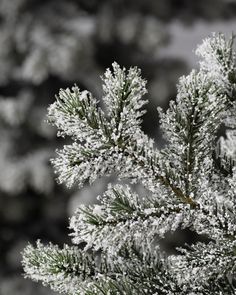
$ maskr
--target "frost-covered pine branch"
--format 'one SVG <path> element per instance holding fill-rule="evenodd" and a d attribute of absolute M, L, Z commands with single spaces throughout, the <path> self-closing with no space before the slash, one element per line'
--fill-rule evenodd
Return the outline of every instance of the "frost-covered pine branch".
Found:
<path fill-rule="evenodd" d="M 70 221 L 74 246 L 66 246 L 62 249 L 52 245 L 44 246 L 38 241 L 36 247 L 29 245 L 23 253 L 23 264 L 26 276 L 64 294 L 197 294 L 236 294 L 235 264 L 236 244 L 236 189 L 235 146 L 236 68 L 232 37 L 228 42 L 222 34 L 214 35 L 197 48 L 197 54 L 201 57 L 200 68 L 179 80 L 177 99 L 171 103 L 166 113 L 159 109 L 161 127 L 168 145 L 162 150 L 156 150 L 153 140 L 149 139 L 141 129 L 143 107 L 146 102 L 142 97 L 146 92 L 145 83 L 137 68 L 125 69 L 114 63 L 112 70 L 107 70 L 103 78 L 103 83 L 105 110 L 101 109 L 97 100 L 87 91 L 80 91 L 76 85 L 72 89 L 60 90 L 56 102 L 49 107 L 49 121 L 59 129 L 58 136 L 70 136 L 73 142 L 58 151 L 58 157 L 52 161 L 60 183 L 83 186 L 88 181 L 92 184 L 98 177 L 116 174 L 119 179 L 127 179 L 134 183 L 141 183 L 147 190 L 149 195 L 139 195 L 133 191 L 129 185 L 109 185 L 107 190 L 103 195 L 98 197 L 99 204 L 91 206 L 80 206 Z M 189 229 L 206 237 L 206 241 L 180 247 L 174 255 L 167 255 L 159 244 L 168 232 L 174 232 L 177 228 Z M 223 124 L 229 129 L 226 139 L 217 140 L 217 132 Z"/>

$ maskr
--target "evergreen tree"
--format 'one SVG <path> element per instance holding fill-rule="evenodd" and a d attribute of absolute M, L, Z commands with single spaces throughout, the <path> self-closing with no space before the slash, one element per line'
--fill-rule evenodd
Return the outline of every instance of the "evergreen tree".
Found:
<path fill-rule="evenodd" d="M 92 183 L 99 177 L 116 173 L 118 179 L 129 179 L 131 183 L 141 183 L 149 193 L 142 196 L 133 191 L 131 185 L 123 184 L 109 185 L 104 195 L 98 197 L 100 203 L 92 206 L 80 206 L 70 221 L 74 246 L 65 245 L 63 249 L 51 244 L 44 246 L 39 240 L 36 246 L 29 245 L 23 252 L 23 264 L 26 276 L 35 281 L 41 281 L 56 291 L 67 294 L 236 294 L 235 264 L 236 234 L 236 191 L 235 147 L 236 73 L 235 54 L 233 50 L 233 37 L 228 42 L 222 34 L 207 38 L 198 48 L 196 52 L 201 58 L 199 71 L 194 70 L 187 76 L 180 78 L 176 100 L 171 102 L 166 114 L 159 108 L 161 128 L 168 144 L 161 151 L 155 148 L 153 140 L 149 139 L 140 128 L 145 103 L 146 83 L 140 76 L 140 71 L 136 68 L 124 69 L 114 62 L 112 70 L 108 69 L 103 78 L 103 84 L 105 111 L 100 108 L 96 99 L 87 91 L 80 91 L 77 86 L 60 91 L 56 101 L 49 108 L 49 122 L 58 127 L 60 137 L 70 136 L 73 142 L 57 152 L 59 156 L 52 161 L 61 183 L 66 183 L 69 187 L 77 183 L 80 187 L 88 182 Z M 175 254 L 167 255 L 160 246 L 167 233 L 175 231 L 179 228 L 190 229 L 200 236 L 204 234 L 205 240 L 177 248 Z M 226 139 L 221 139 L 216 153 L 217 133 L 222 124 L 231 130 Z"/>
<path fill-rule="evenodd" d="M 154 16 L 143 12 L 141 7 L 133 13 L 131 9 L 119 10 L 113 1 L 103 1 L 53 0 L 42 1 L 38 0 L 0 0 L 0 40 L 3 45 L 0 49 L 0 132 L 1 136 L 0 149 L 0 205 L 0 265 L 0 295 L 19 294 L 52 294 L 47 289 L 22 278 L 21 273 L 20 253 L 29 240 L 33 241 L 39 237 L 43 240 L 58 243 L 67 242 L 66 216 L 70 215 L 68 203 L 79 202 L 83 193 L 76 188 L 66 192 L 63 186 L 56 186 L 49 160 L 54 154 L 54 150 L 58 143 L 55 130 L 45 123 L 46 106 L 53 101 L 52 94 L 61 86 L 66 87 L 76 82 L 83 88 L 89 88 L 98 96 L 100 91 L 99 76 L 110 63 L 111 57 L 115 57 L 123 65 L 137 64 L 150 73 L 148 80 L 169 90 L 162 96 L 166 99 L 174 85 L 177 73 L 172 73 L 172 68 L 182 68 L 181 63 L 172 61 L 171 66 L 167 65 L 166 61 L 160 61 L 157 55 L 159 48 L 165 44 L 169 37 L 162 23 Z M 163 75 L 168 76 L 168 81 L 157 79 Z M 91 202 L 94 202 L 95 196 L 90 189 Z M 154 65 L 154 63 L 162 64 L 161 68 Z M 150 62 L 153 66 L 151 70 Z"/>

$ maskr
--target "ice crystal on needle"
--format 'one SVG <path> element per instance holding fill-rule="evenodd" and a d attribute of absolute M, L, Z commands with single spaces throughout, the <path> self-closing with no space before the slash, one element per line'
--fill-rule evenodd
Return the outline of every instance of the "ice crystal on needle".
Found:
<path fill-rule="evenodd" d="M 72 241 L 76 246 L 71 247 L 66 245 L 63 249 L 53 245 L 43 246 L 39 241 L 35 247 L 30 245 L 23 251 L 23 264 L 26 276 L 64 294 L 115 294 L 191 294 L 195 295 L 216 294 L 236 294 L 235 264 L 236 260 L 236 187 L 235 144 L 236 72 L 235 55 L 233 49 L 233 37 L 228 42 L 221 33 L 206 39 L 196 50 L 201 59 L 199 72 L 194 70 L 187 76 L 182 77 L 179 82 L 177 98 L 165 113 L 159 109 L 161 127 L 167 142 L 166 147 L 158 152 L 154 146 L 154 142 L 140 129 L 146 101 L 142 98 L 146 92 L 145 83 L 137 68 L 124 69 L 114 62 L 113 68 L 106 71 L 103 80 L 105 110 L 98 106 L 98 101 L 87 91 L 80 91 L 76 85 L 72 89 L 60 90 L 56 102 L 49 107 L 49 121 L 57 127 L 59 136 L 70 136 L 73 142 L 57 152 L 59 156 L 52 161 L 61 183 L 83 186 L 87 181 L 91 183 L 101 176 L 115 174 L 119 178 L 142 184 L 149 192 L 147 196 L 141 196 L 134 192 L 128 184 L 109 185 L 107 190 L 103 195 L 98 197 L 99 204 L 87 206 L 81 205 L 71 219 Z M 167 233 L 173 232 L 180 228 L 191 230 L 206 237 L 204 241 L 178 248 L 176 254 L 168 256 L 159 245 Z M 222 124 L 230 128 L 226 138 L 220 138 L 217 145 L 217 131 Z"/>

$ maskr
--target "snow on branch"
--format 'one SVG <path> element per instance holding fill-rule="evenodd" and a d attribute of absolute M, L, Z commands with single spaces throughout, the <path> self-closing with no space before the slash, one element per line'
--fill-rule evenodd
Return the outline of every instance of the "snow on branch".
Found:
<path fill-rule="evenodd" d="M 73 231 L 73 243 L 78 244 L 85 242 L 87 248 L 91 247 L 97 249 L 105 249 L 116 253 L 124 244 L 133 243 L 139 244 L 140 239 L 147 245 L 151 244 L 155 237 L 163 238 L 165 233 L 176 230 L 181 224 L 189 222 L 187 212 L 189 211 L 188 206 L 178 205 L 174 205 L 164 206 L 159 203 L 156 198 L 140 197 L 127 186 L 116 185 L 115 187 L 110 186 L 103 196 L 100 197 L 101 205 L 96 205 L 87 207 L 82 205 L 78 209 L 76 213 L 71 219 L 70 227 Z"/>
<path fill-rule="evenodd" d="M 114 63 L 112 70 L 107 70 L 103 78 L 105 110 L 101 109 L 97 100 L 88 91 L 82 91 L 76 86 L 71 89 L 60 90 L 56 102 L 49 107 L 49 121 L 58 128 L 60 136 L 70 136 L 73 142 L 57 152 L 59 156 L 52 161 L 61 183 L 83 186 L 87 181 L 91 183 L 101 176 L 115 174 L 120 178 L 141 184 L 148 189 L 148 196 L 140 196 L 131 189 L 129 185 L 110 185 L 105 193 L 98 198 L 99 204 L 91 206 L 80 206 L 70 221 L 72 241 L 79 248 L 66 246 L 62 249 L 52 245 L 44 246 L 39 242 L 36 247 L 28 246 L 23 254 L 23 264 L 27 276 L 48 285 L 54 290 L 71 295 L 79 294 L 144 295 L 156 294 L 201 295 L 234 295 L 236 291 L 235 267 L 236 231 L 236 186 L 235 145 L 236 74 L 235 55 L 233 48 L 233 37 L 228 42 L 222 34 L 215 34 L 198 47 L 197 53 L 202 58 L 199 71 L 194 70 L 187 76 L 182 77 L 179 82 L 176 100 L 171 102 L 166 113 L 159 109 L 161 127 L 167 143 L 166 147 L 160 151 L 155 148 L 154 143 L 141 129 L 141 123 L 145 101 L 142 96 L 146 93 L 145 83 L 137 68 L 125 69 Z M 176 250 L 177 254 L 168 257 L 160 248 L 159 242 L 169 233 L 174 231 L 178 228 L 189 229 L 206 237 L 205 242 L 199 242 L 194 245 L 186 245 Z M 221 138 L 217 145 L 217 132 L 223 123 L 229 129 L 226 139 Z"/>

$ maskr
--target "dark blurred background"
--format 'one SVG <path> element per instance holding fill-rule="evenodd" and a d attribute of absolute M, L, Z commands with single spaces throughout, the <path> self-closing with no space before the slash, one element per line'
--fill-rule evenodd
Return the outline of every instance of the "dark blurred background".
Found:
<path fill-rule="evenodd" d="M 48 105 L 54 101 L 54 96 L 60 88 L 71 86 L 75 83 L 82 89 L 88 89 L 97 97 L 101 97 L 101 83 L 100 76 L 115 60 L 122 66 L 129 67 L 135 65 L 141 68 L 143 75 L 148 81 L 148 112 L 144 118 L 143 128 L 151 136 L 155 138 L 158 145 L 162 145 L 158 125 L 157 105 L 167 108 L 169 100 L 175 97 L 178 78 L 197 65 L 193 51 L 200 42 L 212 32 L 236 33 L 236 1 L 232 0 L 125 0 L 121 1 L 79 0 L 0 0 L 0 295 L 48 295 L 53 293 L 48 289 L 23 278 L 20 253 L 28 242 L 32 242 L 39 238 L 44 242 L 50 241 L 60 245 L 70 241 L 68 235 L 68 219 L 80 203 L 92 203 L 97 195 L 104 191 L 108 180 L 97 181 L 92 187 L 86 187 L 81 190 L 74 189 L 70 190 L 56 184 L 49 159 L 55 155 L 55 149 L 60 147 L 64 142 L 56 137 L 56 130 L 45 123 Z"/>

